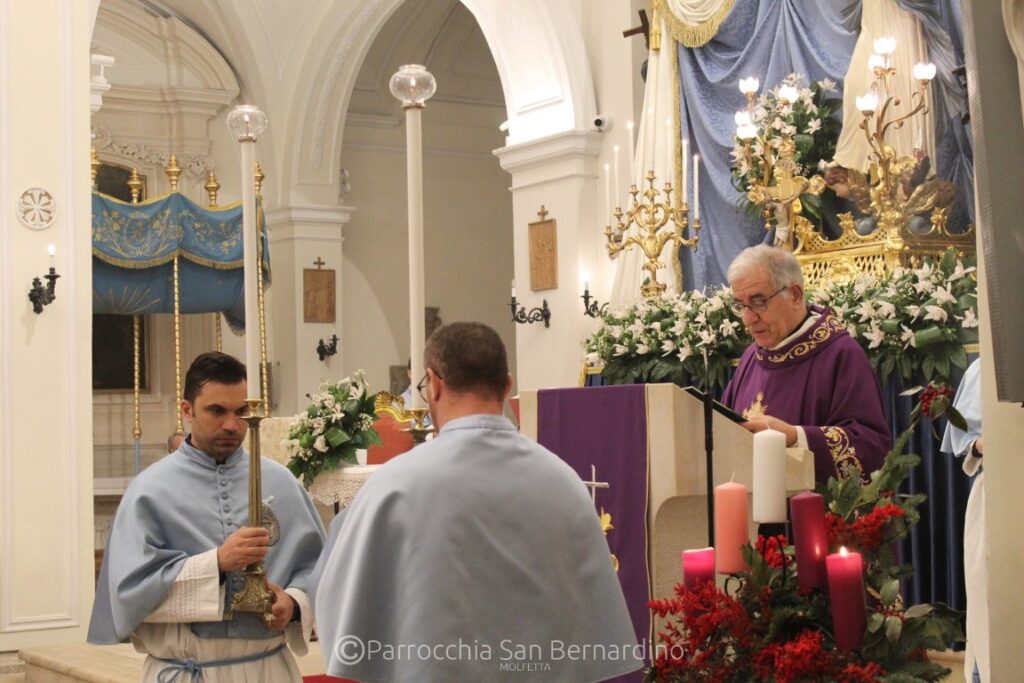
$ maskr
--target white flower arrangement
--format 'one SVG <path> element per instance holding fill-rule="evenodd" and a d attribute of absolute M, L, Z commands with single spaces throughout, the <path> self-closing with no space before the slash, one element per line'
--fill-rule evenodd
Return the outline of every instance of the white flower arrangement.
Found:
<path fill-rule="evenodd" d="M 382 442 L 373 425 L 376 418 L 374 397 L 369 394 L 364 374 L 361 369 L 351 378 L 347 377 L 336 383 L 325 383 L 320 386 L 318 395 L 310 396 L 313 402 L 305 411 L 294 418 L 285 443 L 293 455 L 287 466 L 308 488 L 320 473 L 340 467 L 342 463 L 357 464 L 356 451 Z"/>
<path fill-rule="evenodd" d="M 862 276 L 856 280 L 829 284 L 807 294 L 808 301 L 828 307 L 866 351 L 882 382 L 895 373 L 909 382 L 919 370 L 927 381 L 948 381 L 953 366 L 966 367 L 965 343 L 977 341 L 977 287 L 974 263 L 960 259 L 950 249 L 939 260 L 911 269 L 898 268 L 890 274 Z M 704 386 L 706 374 L 713 387 L 725 387 L 729 366 L 752 341 L 739 318 L 732 311 L 733 294 L 727 287 L 708 292 L 694 291 L 677 296 L 664 295 L 604 314 L 601 327 L 586 341 L 587 360 L 594 365 L 603 364 L 602 376 L 612 384 L 666 381 Z"/>
<path fill-rule="evenodd" d="M 784 137 L 792 139 L 795 146 L 796 175 L 809 177 L 817 173 L 820 163 L 832 161 L 842 125 L 834 115 L 842 108 L 842 101 L 838 96 L 835 83 L 826 79 L 807 85 L 804 77 L 793 72 L 774 88 L 758 97 L 749 115 L 750 131 L 756 130 L 756 136 L 747 142 L 734 134 L 734 146 L 731 153 L 733 184 L 743 195 L 741 203 L 752 208 L 747 192 L 756 186 L 767 187 L 776 184 L 769 171 L 776 166 Z M 813 194 L 805 194 L 800 198 L 808 214 L 817 220 L 821 219 L 820 198 Z M 798 96 L 791 102 L 779 97 L 779 92 L 784 89 L 791 95 L 794 89 Z M 744 147 L 749 144 L 751 154 Z"/>
<path fill-rule="evenodd" d="M 691 291 L 678 296 L 665 295 L 642 301 L 633 306 L 608 312 L 603 317 L 602 327 L 586 342 L 588 359 L 604 362 L 603 375 L 614 383 L 654 382 L 668 380 L 679 382 L 686 380 L 702 387 L 708 379 L 713 386 L 723 386 L 727 379 L 730 360 L 739 356 L 750 340 L 740 320 L 730 308 L 733 298 L 730 289 L 720 289 L 707 296 L 702 291 Z M 708 372 L 705 374 L 705 353 L 708 359 Z"/>

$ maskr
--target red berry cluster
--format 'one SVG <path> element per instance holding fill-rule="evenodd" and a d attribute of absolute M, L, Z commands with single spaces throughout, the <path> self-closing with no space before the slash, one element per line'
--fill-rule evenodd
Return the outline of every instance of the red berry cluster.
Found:
<path fill-rule="evenodd" d="M 931 408 L 934 400 L 940 396 L 952 397 L 952 389 L 948 386 L 937 386 L 930 383 L 921 394 L 920 403 L 922 414 L 931 418 Z"/>

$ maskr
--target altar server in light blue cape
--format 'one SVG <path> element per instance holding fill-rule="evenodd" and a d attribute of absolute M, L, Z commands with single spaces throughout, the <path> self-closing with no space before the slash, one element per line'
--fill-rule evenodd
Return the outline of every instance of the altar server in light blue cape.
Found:
<path fill-rule="evenodd" d="M 139 651 L 147 653 L 142 680 L 217 683 L 241 681 L 302 681 L 289 648 L 304 655 L 314 620 L 308 595 L 311 575 L 323 544 L 324 528 L 304 489 L 286 468 L 265 458 L 262 462 L 262 488 L 267 528 L 247 528 L 249 455 L 242 445 L 247 426 L 241 418 L 247 414 L 245 365 L 223 353 L 209 353 L 199 356 L 188 370 L 181 409 L 191 424 L 191 435 L 178 449 L 140 473 L 129 486 L 116 513 L 99 580 L 88 636 L 89 643 L 110 644 L 130 639 Z M 242 587 L 242 568 L 263 559 L 273 599 L 273 623 L 266 627 L 258 614 L 229 612 L 233 594 Z"/>
<path fill-rule="evenodd" d="M 964 541 L 964 568 L 967 603 L 966 630 L 965 675 L 973 681 L 989 681 L 989 667 L 988 597 L 986 571 L 987 546 L 985 539 L 985 477 L 983 467 L 984 440 L 982 434 L 981 358 L 969 364 L 959 385 L 953 404 L 966 421 L 967 431 L 961 430 L 951 424 L 947 424 L 941 451 L 963 458 L 962 468 L 965 474 L 974 477 L 965 512 Z"/>
<path fill-rule="evenodd" d="M 477 323 L 457 323 L 439 328 L 427 342 L 423 388 L 439 436 L 381 466 L 334 524 L 317 570 L 315 603 L 321 648 L 330 674 L 366 682 L 467 683 L 478 681 L 555 681 L 569 683 L 603 680 L 641 668 L 639 646 L 594 506 L 577 474 L 554 454 L 520 434 L 501 412 L 511 384 L 504 345 L 493 329 Z"/>

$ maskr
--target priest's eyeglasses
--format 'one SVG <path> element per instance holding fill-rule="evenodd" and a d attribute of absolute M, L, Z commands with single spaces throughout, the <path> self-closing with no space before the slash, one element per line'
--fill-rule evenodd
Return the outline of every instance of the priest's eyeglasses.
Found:
<path fill-rule="evenodd" d="M 735 301 L 731 304 L 731 308 L 736 315 L 741 316 L 747 308 L 754 312 L 759 313 L 763 312 L 767 309 L 768 303 L 771 299 L 787 289 L 790 285 L 786 285 L 781 288 L 769 296 L 756 295 L 750 298 L 749 302 L 745 304 L 739 301 Z"/>

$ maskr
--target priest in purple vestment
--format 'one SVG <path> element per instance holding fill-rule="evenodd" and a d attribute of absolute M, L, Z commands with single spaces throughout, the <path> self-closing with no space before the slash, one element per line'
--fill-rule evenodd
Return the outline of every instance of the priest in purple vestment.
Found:
<path fill-rule="evenodd" d="M 736 300 L 733 306 L 753 338 L 723 396 L 723 402 L 749 420 L 743 425 L 752 432 L 773 429 L 785 433 L 788 446 L 804 447 L 814 452 L 816 480 L 825 481 L 831 476 L 864 476 L 879 467 L 892 442 L 882 403 L 878 379 L 864 351 L 828 309 L 806 304 L 799 262 L 791 252 L 761 244 L 744 250 L 732 263 L 727 274 Z"/>

